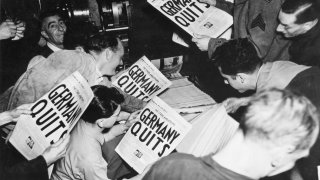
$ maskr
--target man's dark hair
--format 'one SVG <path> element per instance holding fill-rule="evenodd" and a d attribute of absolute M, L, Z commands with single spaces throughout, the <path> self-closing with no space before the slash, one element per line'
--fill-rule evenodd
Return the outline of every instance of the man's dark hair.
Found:
<path fill-rule="evenodd" d="M 88 38 L 88 40 L 85 45 L 84 48 L 87 53 L 88 53 L 91 51 L 98 53 L 102 52 L 104 49 L 111 48 L 111 50 L 115 51 L 118 50 L 118 39 L 114 34 L 107 32 L 101 32 L 99 33 L 94 35 Z"/>
<path fill-rule="evenodd" d="M 253 73 L 256 69 L 262 65 L 262 61 L 260 57 L 259 58 L 256 50 L 253 44 L 246 38 L 240 38 L 238 39 L 230 40 L 217 48 L 212 57 L 213 62 L 215 66 L 220 67 L 223 74 L 231 75 L 235 75 L 238 73 Z"/>
<path fill-rule="evenodd" d="M 281 11 L 287 14 L 292 14 L 296 12 L 298 10 L 302 8 L 304 8 L 303 10 L 296 15 L 296 19 L 295 23 L 297 24 L 301 24 L 307 22 L 312 21 L 318 18 L 319 18 L 320 12 L 320 6 L 318 0 L 287 0 L 282 4 Z"/>
<path fill-rule="evenodd" d="M 114 111 L 117 109 L 118 105 L 124 102 L 124 98 L 122 94 L 120 94 L 118 90 L 114 88 L 109 88 L 105 86 L 100 85 L 96 85 L 91 88 L 94 94 L 94 98 L 93 99 L 83 114 L 81 118 L 85 121 L 93 124 L 99 119 L 103 118 L 107 118 L 113 115 Z"/>
<path fill-rule="evenodd" d="M 45 18 L 58 15 L 59 17 L 63 18 L 63 14 L 61 10 L 57 9 L 51 9 L 44 11 L 40 14 L 39 19 L 40 23 L 42 24 L 42 23 Z"/>

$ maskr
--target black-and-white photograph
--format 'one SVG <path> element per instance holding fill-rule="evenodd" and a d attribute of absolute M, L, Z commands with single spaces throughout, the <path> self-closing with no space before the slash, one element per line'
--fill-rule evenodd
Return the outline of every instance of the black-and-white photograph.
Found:
<path fill-rule="evenodd" d="M 0 0 L 0 180 L 260 180 L 320 180 L 320 0 Z"/>

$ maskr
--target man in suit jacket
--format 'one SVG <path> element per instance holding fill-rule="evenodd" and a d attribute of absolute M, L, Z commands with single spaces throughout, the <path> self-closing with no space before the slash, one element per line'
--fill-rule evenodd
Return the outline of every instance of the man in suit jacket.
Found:
<path fill-rule="evenodd" d="M 41 35 L 47 42 L 45 46 L 41 48 L 37 55 L 41 55 L 46 58 L 51 54 L 54 52 L 64 49 L 64 44 L 63 46 L 64 38 L 67 29 L 66 25 L 59 11 L 55 10 L 52 11 L 47 11 L 43 13 L 40 15 L 41 25 Z"/>
<path fill-rule="evenodd" d="M 277 31 L 283 34 L 284 37 L 293 41 L 289 49 L 290 60 L 298 64 L 310 66 L 316 66 L 320 67 L 320 50 L 319 52 L 320 44 L 320 25 L 319 21 L 320 11 L 320 3 L 316 0 L 286 0 L 283 4 L 280 12 L 278 16 L 279 20 L 279 24 L 277 28 Z"/>

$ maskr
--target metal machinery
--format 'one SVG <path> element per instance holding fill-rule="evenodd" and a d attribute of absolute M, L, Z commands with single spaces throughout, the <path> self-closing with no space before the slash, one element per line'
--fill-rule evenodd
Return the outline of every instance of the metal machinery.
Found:
<path fill-rule="evenodd" d="M 104 31 L 111 31 L 116 33 L 120 38 L 125 48 L 125 53 L 124 60 L 123 60 L 125 67 L 129 62 L 129 32 L 131 25 L 131 6 L 128 0 L 97 0 L 98 2 L 100 18 L 101 18 L 101 24 Z"/>
<path fill-rule="evenodd" d="M 143 55 L 145 55 L 150 59 L 155 59 L 165 57 L 169 57 L 183 54 L 186 51 L 184 47 L 172 42 L 172 32 L 181 32 L 182 30 L 145 1 L 139 0 L 60 0 L 60 3 L 59 7 L 65 11 L 67 16 L 74 21 L 88 21 L 96 25 L 102 31 L 107 31 L 116 33 L 122 41 L 125 47 L 125 52 L 124 63 L 132 63 Z"/>
<path fill-rule="evenodd" d="M 107 31 L 114 32 L 120 38 L 123 43 L 125 48 L 125 52 L 124 63 L 126 63 L 129 57 L 129 47 L 128 49 L 129 32 L 131 25 L 131 6 L 128 0 L 61 0 L 59 4 L 58 3 L 58 8 L 62 10 L 66 16 L 72 21 L 86 21 L 91 23 L 98 27 L 102 31 Z"/>
<path fill-rule="evenodd" d="M 103 27 L 108 31 L 113 31 L 128 30 L 131 25 L 131 7 L 128 0 L 123 1 L 119 0 L 110 1 L 106 0 L 100 0 L 100 12 L 102 20 Z"/>

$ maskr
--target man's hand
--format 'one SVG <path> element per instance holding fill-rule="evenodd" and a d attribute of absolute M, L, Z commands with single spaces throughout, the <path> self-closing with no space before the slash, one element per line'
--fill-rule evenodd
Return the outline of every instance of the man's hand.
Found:
<path fill-rule="evenodd" d="M 7 39 L 13 37 L 15 37 L 17 31 L 17 27 L 13 21 L 8 19 L 7 20 L 1 23 L 0 26 L 0 40 Z"/>
<path fill-rule="evenodd" d="M 14 24 L 16 24 L 17 30 L 13 39 L 11 40 L 18 40 L 24 37 L 25 25 L 25 23 L 21 21 L 19 21 Z"/>
<path fill-rule="evenodd" d="M 135 112 L 130 114 L 130 115 L 125 123 L 117 124 L 119 125 L 114 125 L 109 131 L 109 132 L 104 135 L 105 142 L 109 141 L 118 136 L 126 132 L 137 120 L 137 116 L 139 115 L 140 111 L 140 110 Z"/>
<path fill-rule="evenodd" d="M 209 42 L 211 38 L 207 36 L 197 35 L 196 34 L 194 38 L 192 38 L 192 40 L 198 47 L 201 51 L 208 51 Z"/>
<path fill-rule="evenodd" d="M 131 114 L 127 112 L 123 111 L 121 111 L 118 116 L 117 119 L 118 122 L 123 121 L 127 121 L 129 118 Z"/>
<path fill-rule="evenodd" d="M 137 110 L 139 111 L 136 111 L 130 114 L 129 118 L 128 119 L 125 124 L 130 127 L 132 125 L 137 121 L 137 118 L 141 111 L 142 110 Z"/>
<path fill-rule="evenodd" d="M 200 0 L 200 2 L 206 3 L 212 6 L 215 6 L 216 4 L 216 0 Z"/>
<path fill-rule="evenodd" d="M 230 98 L 226 99 L 226 100 L 222 102 L 222 104 L 225 108 L 228 113 L 233 113 L 237 111 L 241 106 L 244 106 L 248 104 L 249 102 L 249 98 Z"/>
<path fill-rule="evenodd" d="M 107 142 L 122 134 L 126 132 L 128 128 L 123 122 L 122 124 L 118 124 L 113 126 L 105 135 L 104 133 L 104 141 Z"/>
<path fill-rule="evenodd" d="M 62 138 L 58 141 L 46 149 L 42 155 L 44 158 L 47 164 L 47 166 L 49 166 L 59 159 L 65 156 L 66 150 L 70 140 L 70 135 L 66 135 L 66 136 Z"/>
<path fill-rule="evenodd" d="M 122 110 L 118 116 L 117 121 L 126 121 L 126 123 L 132 122 L 131 121 L 136 119 L 139 114 L 141 110 L 137 110 L 139 111 L 136 111 L 130 114 L 130 113 L 123 111 Z"/>
<path fill-rule="evenodd" d="M 30 108 L 32 104 L 25 104 L 23 105 L 22 105 L 18 107 L 17 108 L 10 111 L 8 111 L 8 115 L 11 117 L 13 122 L 17 122 L 17 121 L 21 114 L 29 115 L 33 112 L 30 111 Z"/>

